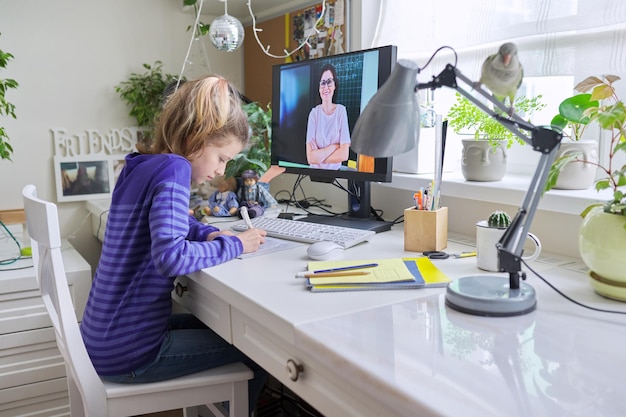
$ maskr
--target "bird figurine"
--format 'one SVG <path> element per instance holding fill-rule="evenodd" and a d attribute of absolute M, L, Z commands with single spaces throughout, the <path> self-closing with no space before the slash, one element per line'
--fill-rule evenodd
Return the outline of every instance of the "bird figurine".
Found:
<path fill-rule="evenodd" d="M 488 57 L 483 64 L 480 79 L 478 83 L 486 86 L 492 93 L 495 98 L 505 104 L 505 99 L 509 98 L 510 114 L 513 112 L 513 105 L 517 91 L 521 85 L 523 78 L 523 68 L 518 58 L 516 45 L 512 43 L 508 42 L 501 45 L 497 53 Z"/>

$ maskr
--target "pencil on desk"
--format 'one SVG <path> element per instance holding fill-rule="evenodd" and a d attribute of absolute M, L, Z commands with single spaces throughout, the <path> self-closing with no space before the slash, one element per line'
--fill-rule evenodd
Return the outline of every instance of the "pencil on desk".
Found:
<path fill-rule="evenodd" d="M 334 272 L 316 273 L 312 272 L 304 273 L 300 273 L 296 274 L 296 278 L 316 278 L 333 277 L 352 276 L 363 275 L 367 275 L 371 273 L 368 271 L 355 271 L 353 272 Z"/>

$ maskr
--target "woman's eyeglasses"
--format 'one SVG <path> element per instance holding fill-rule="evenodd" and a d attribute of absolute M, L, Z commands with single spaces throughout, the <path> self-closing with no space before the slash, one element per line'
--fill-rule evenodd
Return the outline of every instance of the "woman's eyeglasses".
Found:
<path fill-rule="evenodd" d="M 334 86 L 334 79 L 332 78 L 328 78 L 330 79 L 322 80 L 319 82 L 320 87 L 330 87 Z"/>

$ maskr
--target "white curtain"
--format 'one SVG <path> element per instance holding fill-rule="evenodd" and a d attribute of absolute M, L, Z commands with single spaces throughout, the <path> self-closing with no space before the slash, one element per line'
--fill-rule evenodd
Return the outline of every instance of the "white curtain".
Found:
<path fill-rule="evenodd" d="M 532 77 L 574 75 L 578 80 L 589 75 L 616 74 L 626 79 L 626 1 L 621 0 L 402 0 L 380 0 L 384 2 L 379 30 L 374 41 L 376 45 L 397 44 L 399 58 L 413 59 L 422 67 L 436 49 L 444 45 L 454 48 L 459 57 L 458 68 L 468 77 L 475 78 L 479 75 L 481 64 L 487 56 L 495 52 L 500 44 L 506 41 L 512 41 L 518 45 L 520 59 L 524 66 L 525 76 Z M 424 73 L 430 76 L 439 73 L 452 58 L 451 53 L 442 51 Z"/>

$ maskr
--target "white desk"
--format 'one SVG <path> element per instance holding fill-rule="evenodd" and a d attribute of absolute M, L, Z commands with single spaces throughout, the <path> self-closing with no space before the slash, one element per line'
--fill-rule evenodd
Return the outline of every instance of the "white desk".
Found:
<path fill-rule="evenodd" d="M 304 246 L 244 260 L 236 260 L 180 278 L 187 289 L 180 302 L 287 386 L 328 417 L 363 416 L 499 416 L 626 416 L 626 375 L 622 351 L 626 345 L 626 316 L 589 311 L 564 299 L 529 272 L 529 282 L 537 290 L 538 310 L 524 316 L 508 318 L 486 318 L 470 316 L 453 311 L 444 306 L 444 289 L 326 293 L 310 293 L 293 274 L 305 269 L 307 258 Z M 595 294 L 582 271 L 541 261 L 543 257 L 533 264 L 554 285 L 576 299 L 596 307 L 626 311 L 626 304 L 605 299 Z M 344 259 L 365 259 L 416 256 L 414 252 L 404 252 L 402 227 L 395 227 L 392 231 L 379 234 L 370 242 L 345 251 Z M 452 278 L 478 273 L 474 258 L 433 261 Z M 448 252 L 467 250 L 467 246 L 450 242 Z M 302 365 L 302 372 L 290 372 L 288 365 Z"/>

